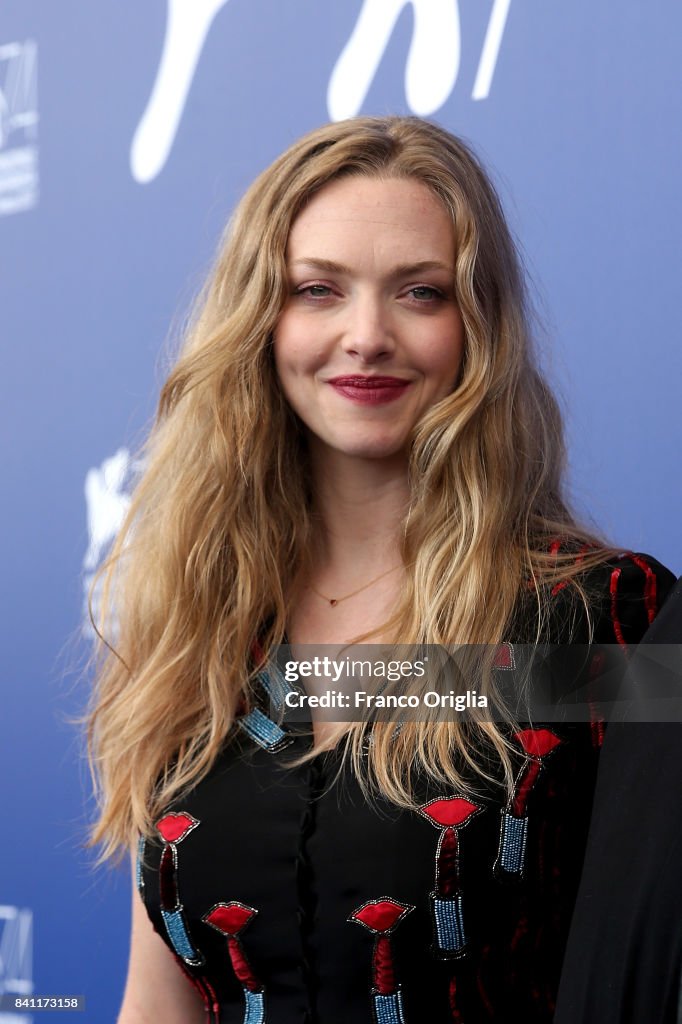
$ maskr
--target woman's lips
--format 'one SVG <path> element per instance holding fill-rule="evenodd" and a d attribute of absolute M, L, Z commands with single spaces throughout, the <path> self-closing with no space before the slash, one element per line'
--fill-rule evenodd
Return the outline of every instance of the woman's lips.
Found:
<path fill-rule="evenodd" d="M 376 405 L 388 403 L 400 398 L 411 382 L 398 378 L 383 376 L 364 377 L 360 376 L 344 376 L 331 379 L 329 383 L 337 393 L 360 404 Z"/>

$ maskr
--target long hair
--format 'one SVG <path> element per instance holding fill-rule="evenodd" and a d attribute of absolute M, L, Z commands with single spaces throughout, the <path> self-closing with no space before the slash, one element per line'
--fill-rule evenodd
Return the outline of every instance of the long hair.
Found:
<path fill-rule="evenodd" d="M 309 464 L 303 431 L 277 384 L 271 340 L 288 295 L 285 251 L 291 225 L 304 204 L 329 181 L 349 175 L 416 179 L 433 191 L 452 218 L 456 243 L 455 292 L 465 330 L 464 365 L 455 391 L 426 412 L 415 428 L 409 458 L 410 501 L 401 536 L 408 581 L 394 615 L 383 627 L 401 643 L 494 644 L 505 638 L 522 595 L 533 585 L 537 636 L 547 613 L 546 584 L 578 575 L 573 554 L 557 554 L 550 540 L 560 536 L 569 549 L 595 541 L 573 518 L 562 496 L 564 449 L 558 404 L 537 368 L 530 333 L 524 276 L 495 190 L 471 149 L 440 127 L 413 117 L 360 118 L 321 127 L 298 141 L 257 178 L 236 209 L 209 280 L 197 304 L 180 357 L 162 389 L 157 418 L 144 452 L 146 468 L 104 571 L 100 656 L 88 727 L 89 749 L 101 810 L 91 836 L 107 857 L 151 829 L 152 821 L 174 796 L 206 775 L 239 715 L 253 701 L 253 645 L 258 637 L 265 656 L 284 638 L 289 582 L 306 564 L 313 537 Z M 414 805 L 410 768 L 415 766 L 461 790 L 466 787 L 461 766 L 468 764 L 485 774 L 477 755 L 482 743 L 492 745 L 508 778 L 512 768 L 504 731 L 489 721 L 468 732 L 455 722 L 430 723 L 406 723 L 396 738 L 393 726 L 375 724 L 370 745 L 365 742 L 366 723 L 349 725 L 344 748 L 365 785 L 406 806 Z M 605 557 L 598 545 L 589 552 L 582 568 Z"/>

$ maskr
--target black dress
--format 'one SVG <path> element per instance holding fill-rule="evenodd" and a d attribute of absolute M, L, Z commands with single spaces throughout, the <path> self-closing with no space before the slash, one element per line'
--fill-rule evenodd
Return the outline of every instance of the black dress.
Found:
<path fill-rule="evenodd" d="M 468 801 L 452 791 L 435 792 L 424 783 L 419 811 L 401 810 L 383 800 L 368 804 L 348 768 L 337 777 L 338 755 L 335 751 L 293 768 L 290 761 L 308 748 L 309 738 L 295 730 L 284 738 L 258 713 L 231 734 L 209 775 L 157 821 L 157 838 L 139 842 L 138 886 L 152 922 L 206 1002 L 207 1021 L 223 1024 L 362 1024 L 428 1024 L 496 1022 L 550 1022 L 553 1017 L 560 970 L 583 859 L 603 727 L 601 723 L 525 728 L 515 735 L 519 767 L 514 793 L 506 803 L 492 787 L 490 796 Z M 673 582 L 673 576 L 649 557 L 626 555 L 584 575 L 591 594 L 596 643 L 637 644 Z M 557 637 L 573 612 L 568 588 L 558 584 L 552 590 Z M 572 640 L 587 641 L 585 626 L 578 625 Z"/>
<path fill-rule="evenodd" d="M 556 1024 L 634 1024 L 638 1022 L 677 1024 L 682 1020 L 682 761 L 682 723 L 678 722 L 614 723 L 608 728 L 602 753 L 583 874 L 569 937 L 556 1014 Z M 682 583 L 681 579 L 631 662 L 635 678 L 650 644 L 676 645 L 676 672 L 671 685 L 678 688 L 682 663 Z"/>

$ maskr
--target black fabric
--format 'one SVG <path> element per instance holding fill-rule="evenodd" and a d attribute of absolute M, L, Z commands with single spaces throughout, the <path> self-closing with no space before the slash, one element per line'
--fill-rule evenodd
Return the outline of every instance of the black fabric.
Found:
<path fill-rule="evenodd" d="M 264 987 L 267 1024 L 345 1024 L 372 1020 L 372 935 L 347 918 L 365 901 L 389 898 L 415 906 L 391 936 L 397 978 L 401 984 L 406 1024 L 502 1022 L 532 1024 L 552 1021 L 560 969 L 579 880 L 591 810 L 598 757 L 597 732 L 588 725 L 550 727 L 562 742 L 550 755 L 530 796 L 526 873 L 522 880 L 501 881 L 492 872 L 499 845 L 501 798 L 492 788 L 482 811 L 459 831 L 459 867 L 468 950 L 462 959 L 440 960 L 433 955 L 429 895 L 433 889 L 439 831 L 417 812 L 398 809 L 384 801 L 367 803 L 349 769 L 337 776 L 337 753 L 326 754 L 295 768 L 291 759 L 306 749 L 307 737 L 296 735 L 293 745 L 278 754 L 267 753 L 242 736 L 231 737 L 208 777 L 169 810 L 190 813 L 200 823 L 177 846 L 177 892 L 193 942 L 206 959 L 204 965 L 182 967 L 217 1003 L 208 1020 L 224 1023 L 244 1021 L 244 994 L 232 968 L 226 939 L 200 920 L 216 903 L 238 901 L 259 911 L 239 937 L 248 962 Z M 646 571 L 628 558 L 585 574 L 591 596 L 597 643 L 615 643 L 614 620 L 628 643 L 636 643 L 646 629 L 652 594 L 645 600 Z M 147 839 L 143 871 L 143 897 L 153 925 L 170 946 L 160 907 L 159 888 L 160 844 Z M 557 590 L 553 623 L 558 636 L 578 614 L 568 588 Z M 661 601 L 672 584 L 671 574 L 650 559 Z M 574 627 L 573 640 L 586 642 L 585 622 Z M 434 792 L 423 784 L 424 800 L 453 793 Z M 612 592 L 615 569 L 619 578 L 615 598 Z"/>
<path fill-rule="evenodd" d="M 680 1001 L 682 973 L 682 724 L 646 724 L 620 723 L 609 726 L 603 747 L 584 870 L 571 929 L 556 1016 L 557 1024 L 649 1024 L 677 1024 L 682 1018 Z M 642 643 L 682 644 L 682 581 L 678 582 L 659 617 L 645 636 Z M 636 678 L 638 655 L 634 655 L 633 672 Z"/>

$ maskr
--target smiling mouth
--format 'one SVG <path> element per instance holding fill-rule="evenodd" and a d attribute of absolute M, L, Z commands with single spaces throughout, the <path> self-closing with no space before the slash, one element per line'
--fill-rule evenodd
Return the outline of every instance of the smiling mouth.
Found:
<path fill-rule="evenodd" d="M 362 405 L 382 405 L 399 399 L 405 392 L 410 385 L 410 381 L 392 377 L 345 376 L 332 379 L 328 382 L 340 396 Z"/>
<path fill-rule="evenodd" d="M 328 383 L 338 387 L 345 387 L 375 389 L 380 388 L 405 388 L 410 382 L 402 379 L 385 376 L 345 376 L 332 379 Z"/>

